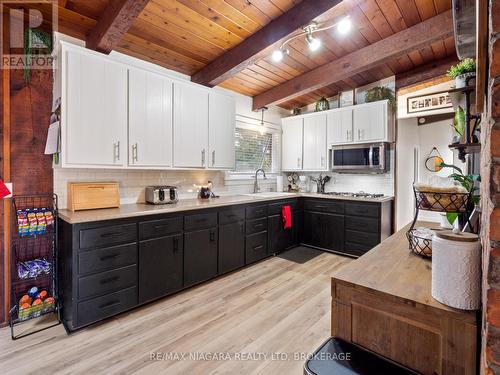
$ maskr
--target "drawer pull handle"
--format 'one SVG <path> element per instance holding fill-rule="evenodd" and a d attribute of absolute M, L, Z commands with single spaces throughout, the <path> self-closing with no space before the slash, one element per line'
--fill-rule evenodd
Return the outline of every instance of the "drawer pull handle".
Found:
<path fill-rule="evenodd" d="M 123 232 L 109 232 L 111 233 L 107 233 L 101 234 L 101 238 L 109 238 L 118 236 L 123 235 Z"/>
<path fill-rule="evenodd" d="M 257 223 L 259 224 L 255 224 L 254 227 L 257 228 L 263 227 L 265 225 L 262 223 Z"/>
<path fill-rule="evenodd" d="M 156 224 L 155 229 L 157 232 L 160 231 L 164 229 L 168 229 L 168 225 L 164 224 L 166 225 L 157 225 Z"/>
<path fill-rule="evenodd" d="M 263 248 L 263 245 L 260 245 L 253 247 L 253 250 L 259 250 Z"/>
<path fill-rule="evenodd" d="M 104 261 L 117 258 L 121 255 L 119 254 L 111 254 L 113 255 L 109 255 L 100 257 L 100 260 L 103 261 Z"/>
<path fill-rule="evenodd" d="M 101 285 L 102 284 L 105 284 L 110 283 L 119 279 L 121 277 L 119 276 L 115 276 L 105 279 L 100 280 Z"/>
<path fill-rule="evenodd" d="M 99 306 L 100 309 L 105 309 L 121 305 L 121 302 L 119 301 L 112 301 L 108 303 L 103 305 Z"/>

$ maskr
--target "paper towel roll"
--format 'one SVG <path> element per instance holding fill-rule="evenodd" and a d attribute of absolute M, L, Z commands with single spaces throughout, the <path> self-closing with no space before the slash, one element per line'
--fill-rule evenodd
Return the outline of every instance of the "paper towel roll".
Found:
<path fill-rule="evenodd" d="M 432 251 L 432 297 L 442 303 L 455 308 L 467 310 L 477 310 L 480 306 L 480 245 L 477 235 L 469 233 L 458 233 L 456 234 L 451 231 L 437 231 L 433 238 Z"/>
<path fill-rule="evenodd" d="M 283 181 L 283 177 L 282 175 L 278 175 L 276 178 L 277 182 L 277 192 L 283 192 L 284 190 Z"/>

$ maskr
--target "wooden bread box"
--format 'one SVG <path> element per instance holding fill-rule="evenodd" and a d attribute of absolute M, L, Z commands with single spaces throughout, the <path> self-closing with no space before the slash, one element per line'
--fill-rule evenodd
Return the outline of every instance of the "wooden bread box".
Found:
<path fill-rule="evenodd" d="M 93 209 L 110 208 L 120 207 L 119 183 L 115 182 L 102 182 L 96 183 L 76 182 L 70 182 L 68 185 L 68 200 L 67 205 L 69 210 L 74 211 Z"/>

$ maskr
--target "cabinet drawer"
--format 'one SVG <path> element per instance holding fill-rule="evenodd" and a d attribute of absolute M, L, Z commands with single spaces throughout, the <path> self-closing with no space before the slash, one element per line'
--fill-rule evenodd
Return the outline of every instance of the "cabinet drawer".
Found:
<path fill-rule="evenodd" d="M 286 201 L 281 201 L 277 203 L 273 203 L 269 204 L 268 209 L 268 214 L 269 216 L 279 214 L 281 214 L 283 206 L 287 205 L 291 206 L 291 210 L 293 211 L 297 209 L 298 209 L 298 201 L 296 200 L 288 200 Z"/>
<path fill-rule="evenodd" d="M 267 205 L 258 205 L 260 206 L 256 206 L 248 207 L 246 209 L 246 219 L 254 219 L 263 217 L 267 216 Z"/>
<path fill-rule="evenodd" d="M 350 229 L 358 231 L 373 233 L 380 233 L 379 224 L 380 219 L 376 218 L 358 217 L 350 216 L 345 216 L 345 223 L 346 229 Z"/>
<path fill-rule="evenodd" d="M 262 218 L 260 219 L 250 220 L 246 222 L 246 235 L 249 235 L 267 230 L 267 218 Z"/>
<path fill-rule="evenodd" d="M 345 230 L 345 241 L 348 242 L 360 244 L 365 244 L 372 247 L 380 243 L 380 235 L 377 233 L 371 233 L 361 232 L 350 230 Z"/>
<path fill-rule="evenodd" d="M 246 237 L 245 255 L 246 263 L 247 264 L 263 259 L 267 256 L 267 232 L 260 232 L 262 233 L 257 233 Z"/>
<path fill-rule="evenodd" d="M 306 210 L 320 212 L 336 213 L 343 214 L 344 212 L 344 202 L 323 199 L 321 200 L 306 200 L 304 205 L 304 209 Z"/>
<path fill-rule="evenodd" d="M 134 222 L 130 224 L 127 224 L 108 226 L 97 228 L 80 230 L 79 236 L 80 246 L 81 249 L 104 247 L 117 244 L 133 242 L 137 240 L 137 226 Z"/>
<path fill-rule="evenodd" d="M 372 246 L 368 244 L 361 244 L 349 242 L 346 242 L 345 245 L 344 251 L 349 254 L 357 256 L 361 256 L 362 255 L 373 248 L 375 246 Z"/>
<path fill-rule="evenodd" d="M 82 299 L 107 293 L 133 286 L 136 286 L 137 282 L 137 269 L 136 265 L 132 265 L 126 267 L 89 276 L 79 278 L 78 283 L 78 293 L 79 299 Z"/>
<path fill-rule="evenodd" d="M 217 213 L 208 213 L 206 214 L 200 214 L 185 216 L 184 219 L 184 225 L 185 231 L 191 231 L 204 229 L 212 227 L 217 226 Z"/>
<path fill-rule="evenodd" d="M 373 217 L 380 217 L 380 204 L 374 203 L 375 204 L 359 203 L 352 203 L 350 202 L 345 204 L 345 214 L 348 215 L 358 216 Z"/>
<path fill-rule="evenodd" d="M 222 225 L 237 222 L 244 219 L 245 217 L 245 208 L 243 207 L 235 207 L 237 208 L 232 208 L 221 210 L 219 213 L 219 224 Z"/>
<path fill-rule="evenodd" d="M 78 303 L 77 312 L 77 326 L 83 326 L 98 321 L 132 308 L 137 305 L 137 287 L 132 287 L 127 289 L 122 290 L 86 301 Z"/>
<path fill-rule="evenodd" d="M 137 263 L 137 243 L 132 243 L 134 244 L 122 245 L 83 252 L 79 252 L 78 257 L 78 274 L 85 274 L 105 271 L 114 269 Z"/>
<path fill-rule="evenodd" d="M 183 231 L 182 230 L 183 224 L 182 217 L 175 217 L 177 218 L 172 218 L 142 222 L 139 223 L 139 236 L 141 240 L 144 240 L 161 237 L 171 234 L 175 234 Z"/>

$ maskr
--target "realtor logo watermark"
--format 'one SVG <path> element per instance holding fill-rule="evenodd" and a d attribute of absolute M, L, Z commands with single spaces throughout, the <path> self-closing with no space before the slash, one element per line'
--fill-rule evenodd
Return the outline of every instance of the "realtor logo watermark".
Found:
<path fill-rule="evenodd" d="M 31 69 L 52 69 L 54 64 L 54 59 L 52 55 L 53 32 L 57 31 L 58 13 L 58 0 L 23 0 L 19 1 L 11 0 L 0 0 L 1 13 L 0 42 L 2 46 L 1 51 L 1 59 L 2 69 L 22 69 L 28 71 Z"/>

